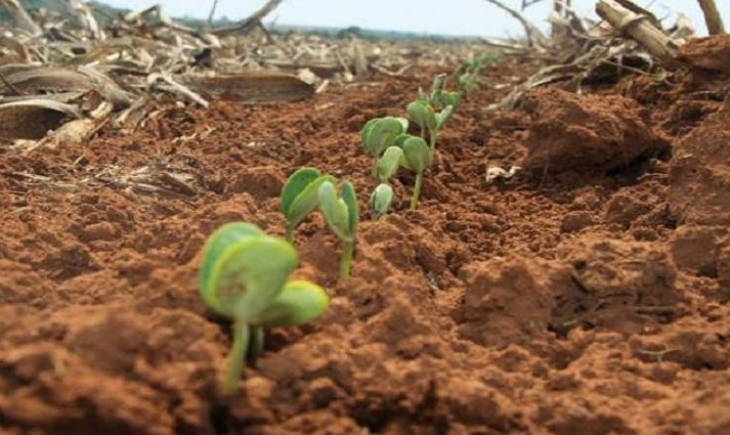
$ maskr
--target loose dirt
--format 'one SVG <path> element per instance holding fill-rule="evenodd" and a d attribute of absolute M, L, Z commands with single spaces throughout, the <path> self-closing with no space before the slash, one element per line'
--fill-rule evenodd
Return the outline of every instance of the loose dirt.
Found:
<path fill-rule="evenodd" d="M 217 101 L 208 111 L 169 106 L 139 131 L 126 135 L 109 129 L 88 143 L 0 154 L 0 428 L 6 434 L 494 434 L 730 434 L 730 235 L 730 105 L 723 103 L 730 81 L 727 70 L 689 63 L 667 77 L 627 76 L 614 86 L 597 89 L 595 95 L 576 95 L 553 89 L 534 91 L 513 111 L 493 113 L 485 109 L 509 90 L 484 89 L 468 97 L 443 135 L 437 163 L 426 178 L 421 208 L 407 211 L 413 178 L 406 173 L 394 184 L 399 197 L 393 214 L 378 222 L 365 220 L 360 227 L 353 278 L 337 284 L 338 244 L 317 216 L 303 225 L 296 240 L 302 266 L 296 274 L 325 286 L 333 300 L 330 312 L 318 322 L 302 328 L 272 330 L 257 369 L 246 369 L 238 394 L 225 395 L 218 380 L 230 345 L 227 323 L 209 314 L 197 295 L 196 275 L 204 238 L 224 222 L 248 220 L 277 235 L 285 230 L 277 198 L 288 173 L 305 164 L 354 181 L 363 206 L 376 183 L 369 174 L 370 160 L 359 144 L 358 131 L 370 117 L 399 114 L 418 86 L 429 84 L 433 71 L 333 88 L 309 101 L 285 105 L 248 107 Z M 486 72 L 493 84 L 528 75 L 538 66 L 509 59 Z M 512 180 L 485 183 L 487 166 L 525 166 Z M 730 42 L 720 38 L 685 48 L 686 59 L 697 59 L 697 49 L 726 50 Z"/>

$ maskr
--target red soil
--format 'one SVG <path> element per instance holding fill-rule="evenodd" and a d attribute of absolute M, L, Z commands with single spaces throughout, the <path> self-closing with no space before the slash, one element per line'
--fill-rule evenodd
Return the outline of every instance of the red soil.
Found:
<path fill-rule="evenodd" d="M 208 313 L 197 295 L 196 273 L 205 236 L 224 222 L 246 219 L 277 235 L 284 232 L 277 197 L 287 174 L 304 164 L 353 180 L 363 203 L 376 184 L 369 174 L 369 159 L 359 145 L 358 131 L 370 117 L 401 113 L 417 86 L 431 81 L 427 74 L 335 88 L 304 103 L 246 108 L 219 101 L 209 111 L 169 108 L 133 135 L 109 130 L 89 143 L 36 150 L 26 155 L 0 151 L 0 429 L 7 434 L 269 434 L 447 434 L 535 433 L 540 434 L 730 434 L 730 242 L 730 107 L 722 106 L 730 75 L 687 67 L 664 81 L 630 75 L 601 98 L 547 90 L 535 91 L 516 112 L 490 113 L 484 108 L 502 94 L 488 89 L 472 95 L 460 109 L 442 137 L 439 162 L 426 179 L 421 209 L 406 211 L 413 178 L 406 174 L 395 184 L 399 199 L 394 213 L 381 221 L 361 223 L 352 279 L 337 285 L 338 244 L 317 217 L 302 226 L 297 241 L 302 267 L 297 273 L 326 287 L 333 300 L 329 314 L 309 327 L 271 331 L 258 369 L 247 369 L 237 395 L 221 392 L 218 379 L 230 344 L 227 324 Z M 108 174 L 154 164 L 188 175 L 193 190 L 179 195 L 152 195 L 109 182 Z M 526 165 L 516 177 L 487 186 L 484 180 L 487 165 Z M 487 76 L 497 84 L 526 67 L 508 62 L 490 69 Z"/>

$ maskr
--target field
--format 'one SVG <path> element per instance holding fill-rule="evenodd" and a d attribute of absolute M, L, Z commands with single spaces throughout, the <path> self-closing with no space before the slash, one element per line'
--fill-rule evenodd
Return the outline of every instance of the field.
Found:
<path fill-rule="evenodd" d="M 486 110 L 544 64 L 509 55 L 483 72 L 485 85 L 462 102 L 441 138 L 435 163 L 427 172 L 421 205 L 414 211 L 407 209 L 414 176 L 402 171 L 393 183 L 398 198 L 391 213 L 376 222 L 368 218 L 367 197 L 377 184 L 370 171 L 371 159 L 360 144 L 360 129 L 373 117 L 401 114 L 419 86 L 428 87 L 435 73 L 450 73 L 452 65 L 416 69 L 399 78 L 377 74 L 368 81 L 335 85 L 310 99 L 295 103 L 249 106 L 215 100 L 208 110 L 168 104 L 132 135 L 107 127 L 87 142 L 17 152 L 0 140 L 0 423 L 3 434 L 500 434 L 730 434 L 730 233 L 730 107 L 728 100 L 730 38 L 718 37 L 689 43 L 681 52 L 682 65 L 661 76 L 625 73 L 580 95 L 551 86 L 529 91 L 513 110 Z M 269 330 L 266 347 L 256 368 L 245 368 L 237 393 L 224 393 L 219 382 L 231 342 L 229 322 L 214 316 L 199 299 L 197 277 L 204 240 L 223 223 L 252 221 L 271 234 L 284 235 L 285 222 L 277 199 L 288 176 L 300 166 L 311 166 L 352 181 L 360 197 L 361 218 L 351 279 L 338 281 L 339 244 L 318 214 L 304 222 L 295 238 L 301 264 L 295 275 L 322 285 L 332 300 L 328 314 L 305 327 Z M 488 166 L 523 168 L 508 180 L 485 181 Z"/>

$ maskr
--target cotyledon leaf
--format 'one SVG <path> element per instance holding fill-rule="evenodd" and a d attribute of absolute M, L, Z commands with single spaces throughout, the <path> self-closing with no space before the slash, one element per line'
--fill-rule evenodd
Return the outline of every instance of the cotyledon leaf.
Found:
<path fill-rule="evenodd" d="M 329 298 L 322 288 L 310 282 L 296 280 L 287 283 L 283 290 L 262 314 L 252 319 L 249 323 L 256 326 L 275 327 L 296 326 L 308 323 L 324 314 L 329 306 Z"/>
<path fill-rule="evenodd" d="M 281 239 L 264 235 L 252 237 L 233 245 L 223 251 L 211 274 L 209 285 L 215 293 L 223 312 L 238 321 L 246 321 L 261 314 L 282 290 L 290 275 L 297 266 L 297 254 L 292 245 Z"/>
<path fill-rule="evenodd" d="M 377 168 L 378 176 L 381 182 L 387 182 L 398 170 L 403 159 L 403 150 L 397 146 L 392 146 L 387 148 L 384 154 L 378 161 Z"/>
<path fill-rule="evenodd" d="M 392 145 L 397 137 L 404 133 L 404 125 L 398 118 L 390 117 L 386 117 L 380 119 L 372 125 L 368 134 L 366 134 L 366 141 L 365 146 L 375 158 L 379 157 L 388 146 Z"/>
<path fill-rule="evenodd" d="M 423 139 L 416 137 L 412 137 L 405 141 L 403 145 L 404 158 L 411 169 L 418 173 L 422 172 L 431 164 L 431 156 L 429 147 Z"/>
<path fill-rule="evenodd" d="M 347 207 L 349 236 L 350 241 L 355 237 L 357 226 L 359 222 L 359 207 L 357 202 L 357 198 L 354 186 L 350 181 L 344 181 L 342 185 L 342 199 Z"/>
<path fill-rule="evenodd" d="M 369 137 L 372 131 L 374 126 L 381 118 L 375 118 L 368 121 L 365 125 L 361 131 L 361 142 L 364 148 L 369 149 Z"/>
<path fill-rule="evenodd" d="M 431 130 L 437 127 L 436 115 L 433 108 L 429 103 L 422 101 L 414 101 L 407 105 L 407 112 L 411 120 L 423 128 Z"/>
<path fill-rule="evenodd" d="M 199 271 L 199 289 L 201 297 L 209 308 L 221 315 L 230 315 L 222 305 L 216 295 L 215 290 L 211 285 L 211 277 L 216 265 L 220 259 L 224 251 L 234 245 L 250 238 L 264 235 L 263 231 L 253 224 L 241 222 L 232 222 L 224 225 L 214 232 L 208 239 L 203 250 L 203 259 L 201 267 Z"/>
<path fill-rule="evenodd" d="M 319 204 L 321 210 L 330 228 L 340 240 L 350 240 L 350 219 L 348 207 L 344 200 L 338 197 L 336 189 L 332 182 L 325 182 L 320 187 L 318 192 Z"/>
<path fill-rule="evenodd" d="M 306 188 L 308 186 L 321 176 L 320 171 L 314 168 L 307 167 L 303 167 L 294 172 L 288 179 L 282 190 L 280 202 L 281 211 L 287 216 L 288 216 L 293 202 Z"/>
<path fill-rule="evenodd" d="M 295 198 L 290 207 L 286 217 L 289 225 L 294 226 L 303 220 L 312 212 L 317 208 L 319 202 L 318 193 L 320 186 L 326 182 L 334 182 L 334 177 L 327 175 L 318 178 L 311 183 Z"/>
<path fill-rule="evenodd" d="M 386 214 L 390 208 L 394 197 L 394 193 L 392 187 L 388 184 L 382 183 L 374 190 L 371 196 L 369 204 L 370 206 L 370 211 L 374 218 L 377 219 L 381 216 Z"/>

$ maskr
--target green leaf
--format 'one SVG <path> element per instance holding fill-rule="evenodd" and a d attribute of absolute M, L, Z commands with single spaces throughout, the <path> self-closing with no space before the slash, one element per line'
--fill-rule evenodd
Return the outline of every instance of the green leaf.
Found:
<path fill-rule="evenodd" d="M 243 241 L 264 235 L 263 231 L 253 224 L 241 222 L 235 222 L 223 225 L 208 238 L 203 248 L 202 261 L 198 276 L 199 282 L 199 291 L 202 299 L 207 306 L 218 314 L 229 316 L 230 311 L 227 306 L 223 306 L 217 295 L 215 287 L 211 286 L 213 272 L 223 253 L 229 248 Z"/>
<path fill-rule="evenodd" d="M 353 184 L 349 181 L 344 181 L 342 185 L 342 199 L 347 206 L 348 214 L 348 219 L 349 237 L 350 241 L 354 239 L 359 221 L 359 208 L 356 193 Z"/>
<path fill-rule="evenodd" d="M 432 106 L 426 102 L 422 101 L 414 101 L 407 106 L 408 115 L 410 119 L 421 127 L 430 130 L 435 129 L 437 124 L 435 112 Z"/>
<path fill-rule="evenodd" d="M 401 165 L 401 162 L 403 158 L 403 150 L 397 146 L 390 146 L 385 152 L 378 162 L 377 168 L 378 176 L 381 182 L 385 183 L 393 176 L 395 175 Z"/>
<path fill-rule="evenodd" d="M 443 101 L 446 106 L 453 106 L 454 110 L 457 107 L 461 100 L 461 94 L 458 92 L 447 92 L 443 94 Z"/>
<path fill-rule="evenodd" d="M 322 184 L 318 190 L 319 206 L 330 228 L 339 239 L 345 241 L 350 239 L 350 219 L 348 207 L 344 200 L 338 197 L 334 184 L 328 181 Z"/>
<path fill-rule="evenodd" d="M 304 167 L 294 172 L 288 179 L 282 190 L 280 201 L 280 207 L 285 216 L 289 216 L 289 212 L 294 201 L 311 183 L 321 176 L 320 171 L 314 168 Z"/>
<path fill-rule="evenodd" d="M 400 122 L 403 128 L 402 132 L 406 132 L 408 130 L 409 126 L 409 120 L 406 118 L 402 117 L 398 117 L 394 119 L 396 119 Z"/>
<path fill-rule="evenodd" d="M 404 159 L 407 163 L 415 172 L 420 173 L 424 171 L 431 163 L 431 155 L 429 147 L 423 139 L 418 137 L 411 137 L 403 144 Z"/>
<path fill-rule="evenodd" d="M 381 216 L 386 214 L 390 209 L 394 196 L 393 188 L 388 184 L 383 183 L 376 187 L 371 196 L 369 206 L 370 204 L 370 212 L 374 219 L 377 219 Z"/>
<path fill-rule="evenodd" d="M 365 141 L 364 143 L 365 147 L 374 157 L 378 158 L 388 146 L 392 145 L 395 139 L 405 131 L 403 123 L 398 118 L 390 117 L 386 117 L 378 120 L 373 125 L 368 128 L 370 129 L 364 136 Z"/>
<path fill-rule="evenodd" d="M 374 126 L 381 118 L 375 118 L 368 121 L 365 125 L 361 131 L 361 142 L 363 147 L 369 150 L 368 141 L 369 143 L 369 137 L 372 131 Z"/>
<path fill-rule="evenodd" d="M 293 247 L 284 240 L 264 235 L 250 237 L 230 246 L 222 252 L 210 276 L 209 285 L 214 292 L 223 314 L 243 323 L 261 314 L 281 291 L 297 264 L 297 254 Z"/>
<path fill-rule="evenodd" d="M 449 105 L 442 111 L 437 115 L 437 130 L 441 130 L 453 113 L 454 109 L 454 106 L 450 105 Z"/>
<path fill-rule="evenodd" d="M 419 86 L 417 97 L 418 102 L 419 101 L 423 101 L 428 102 L 429 98 L 428 96 L 425 92 L 422 87 Z"/>
<path fill-rule="evenodd" d="M 303 220 L 318 207 L 318 191 L 320 186 L 326 182 L 334 182 L 335 178 L 329 175 L 325 175 L 318 178 L 308 185 L 295 199 L 292 203 L 289 209 L 289 212 L 286 217 L 287 221 L 290 226 L 295 226 Z"/>
<path fill-rule="evenodd" d="M 268 327 L 279 327 L 303 325 L 318 318 L 326 312 L 329 306 L 329 298 L 322 288 L 310 282 L 304 281 L 292 281 L 287 283 L 283 290 L 266 310 L 259 316 L 251 320 L 252 325 Z"/>

